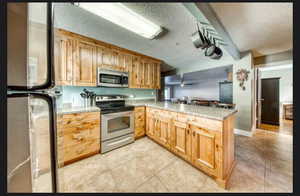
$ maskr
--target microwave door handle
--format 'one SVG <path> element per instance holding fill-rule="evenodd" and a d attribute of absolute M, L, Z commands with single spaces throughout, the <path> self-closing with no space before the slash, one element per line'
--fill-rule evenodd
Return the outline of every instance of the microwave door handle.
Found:
<path fill-rule="evenodd" d="M 130 112 L 123 112 L 113 113 L 107 114 L 103 114 L 103 116 L 108 118 L 122 116 L 129 116 L 133 114 L 131 110 Z"/>

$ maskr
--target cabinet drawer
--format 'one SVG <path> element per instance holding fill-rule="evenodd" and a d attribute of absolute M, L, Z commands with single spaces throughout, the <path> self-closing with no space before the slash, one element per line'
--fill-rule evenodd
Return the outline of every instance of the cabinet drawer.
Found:
<path fill-rule="evenodd" d="M 82 142 L 79 144 L 66 147 L 64 147 L 63 151 L 63 155 L 61 155 L 61 157 L 64 161 L 65 164 L 68 164 L 67 163 L 81 158 L 82 157 L 90 155 L 96 153 L 98 153 L 100 149 L 100 139 L 96 138 L 97 139 L 91 139 L 87 141 Z"/>
<path fill-rule="evenodd" d="M 195 123 L 200 127 L 202 127 L 202 128 L 211 130 L 216 131 L 222 131 L 223 127 L 223 125 L 222 121 L 215 120 L 204 118 L 198 117 L 196 117 L 191 121 Z"/>

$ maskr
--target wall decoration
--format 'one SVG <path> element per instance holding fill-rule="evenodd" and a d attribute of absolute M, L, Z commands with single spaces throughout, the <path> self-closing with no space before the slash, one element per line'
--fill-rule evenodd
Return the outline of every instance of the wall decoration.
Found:
<path fill-rule="evenodd" d="M 237 78 L 237 80 L 240 82 L 239 85 L 242 89 L 243 90 L 245 90 L 244 82 L 248 80 L 248 74 L 251 72 L 245 69 L 240 69 L 236 72 Z"/>

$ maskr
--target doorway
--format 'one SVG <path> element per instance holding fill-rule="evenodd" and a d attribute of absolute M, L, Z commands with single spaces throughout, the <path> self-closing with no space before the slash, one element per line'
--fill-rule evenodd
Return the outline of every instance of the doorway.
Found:
<path fill-rule="evenodd" d="M 268 78 L 266 79 L 261 79 L 261 124 L 279 125 L 279 78 Z"/>
<path fill-rule="evenodd" d="M 275 66 L 265 66 L 256 68 L 256 101 L 256 128 L 265 130 L 277 133 L 289 135 L 293 135 L 293 120 L 292 116 L 293 100 L 293 72 L 292 65 L 279 65 Z"/>

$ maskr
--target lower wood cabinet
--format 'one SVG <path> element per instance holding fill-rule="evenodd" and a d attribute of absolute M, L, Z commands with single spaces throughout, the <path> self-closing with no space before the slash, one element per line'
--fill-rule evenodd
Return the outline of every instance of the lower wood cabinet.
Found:
<path fill-rule="evenodd" d="M 155 115 L 156 122 L 154 132 L 154 137 L 158 143 L 159 142 L 162 145 L 167 148 L 170 148 L 170 141 L 171 123 L 171 119 L 168 115 L 168 112 L 166 111 L 159 111 L 159 113 L 156 113 L 156 117 Z"/>
<path fill-rule="evenodd" d="M 226 188 L 231 172 L 235 165 L 234 154 L 234 143 L 233 126 L 234 116 L 231 116 L 222 121 L 203 118 L 185 114 L 155 109 L 157 108 L 146 107 L 146 135 L 155 141 L 168 149 L 175 154 L 187 161 L 195 167 L 201 170 L 214 178 L 221 187 Z"/>
<path fill-rule="evenodd" d="M 172 124 L 171 135 L 171 150 L 179 156 L 189 161 L 191 160 L 191 133 L 187 123 L 174 120 Z"/>
<path fill-rule="evenodd" d="M 213 131 L 202 128 L 204 127 L 200 124 L 194 123 L 195 122 L 190 122 L 189 124 L 190 130 L 192 134 L 192 138 L 191 142 L 192 146 L 192 153 L 191 160 L 194 166 L 198 167 L 200 169 L 205 171 L 211 175 L 216 176 L 218 176 L 218 172 L 220 172 L 220 168 L 222 163 L 222 144 L 221 131 Z"/>
<path fill-rule="evenodd" d="M 139 107 L 135 107 L 134 111 L 135 121 L 134 131 L 135 133 L 135 139 L 139 138 L 145 135 L 146 122 L 145 115 L 145 107 L 143 106 Z"/>
<path fill-rule="evenodd" d="M 100 152 L 100 112 L 85 112 L 83 113 L 79 113 L 65 114 L 57 115 L 57 131 L 58 161 L 60 167 L 64 165 L 68 164 L 89 156 L 96 154 Z"/>

